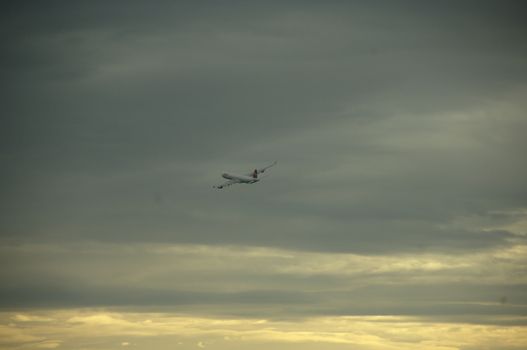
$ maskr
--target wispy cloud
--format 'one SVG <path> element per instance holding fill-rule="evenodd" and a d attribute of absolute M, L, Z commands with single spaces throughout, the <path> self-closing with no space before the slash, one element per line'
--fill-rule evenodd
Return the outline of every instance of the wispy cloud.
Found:
<path fill-rule="evenodd" d="M 268 248 L 229 246 L 142 244 L 123 245 L 90 244 L 56 246 L 52 249 L 46 246 L 32 245 L 3 248 L 2 253 L 7 260 L 16 261 L 16 267 L 2 273 L 2 279 L 12 288 L 4 287 L 2 305 L 65 306 L 122 306 L 179 307 L 199 313 L 252 315 L 259 312 L 270 317 L 300 317 L 323 314 L 350 314 L 449 315 L 453 318 L 468 314 L 521 315 L 525 310 L 527 302 L 522 292 L 525 285 L 526 245 L 518 245 L 467 254 L 421 253 L 386 255 L 367 255 L 336 253 L 321 253 Z M 102 315 L 72 318 L 72 322 L 113 324 L 125 321 Z M 20 313 L 12 319 L 21 322 L 42 322 L 51 320 Z M 502 303 L 502 297 L 507 297 L 507 306 Z M 38 271 L 39 279 L 24 277 L 35 276 Z M 37 268 L 32 261 L 40 261 Z"/>

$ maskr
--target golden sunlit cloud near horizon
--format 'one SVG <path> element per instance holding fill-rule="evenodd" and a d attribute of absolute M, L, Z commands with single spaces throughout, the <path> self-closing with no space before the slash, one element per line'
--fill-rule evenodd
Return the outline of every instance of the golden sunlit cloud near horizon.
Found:
<path fill-rule="evenodd" d="M 35 275 L 37 265 L 23 265 L 24 256 L 31 256 L 40 262 L 38 269 L 44 277 L 74 281 L 90 280 L 100 289 L 116 287 L 124 301 L 131 294 L 142 304 L 141 295 L 145 289 L 133 290 L 142 286 L 166 290 L 175 297 L 183 290 L 197 293 L 196 298 L 179 305 L 157 305 L 155 299 L 150 305 L 113 308 L 42 309 L 25 307 L 17 311 L 3 311 L 0 316 L 0 349 L 12 348 L 109 349 L 120 347 L 139 349 L 205 348 L 218 349 L 263 349 L 269 346 L 276 349 L 350 349 L 378 350 L 399 349 L 448 350 L 461 349 L 523 349 L 527 344 L 525 306 L 513 296 L 499 301 L 500 295 L 490 298 L 467 294 L 453 294 L 445 288 L 461 279 L 468 284 L 475 283 L 479 286 L 506 285 L 517 275 L 517 284 L 526 282 L 518 274 L 526 265 L 527 246 L 520 245 L 463 255 L 429 253 L 374 256 L 312 252 L 256 247 L 189 245 L 107 245 L 95 244 L 54 246 L 34 244 L 1 249 L 4 257 L 16 256 L 18 260 L 17 273 Z M 398 295 L 396 304 L 390 288 L 409 285 L 438 287 L 440 292 L 428 298 Z M 281 299 L 282 292 L 299 290 L 316 295 L 326 295 L 312 304 L 310 300 Z M 361 306 L 375 310 L 388 310 L 382 315 L 328 316 L 323 313 L 351 313 L 362 310 Z M 404 310 L 430 314 L 426 316 L 404 316 Z M 366 298 L 359 290 L 377 285 Z M 208 292 L 224 293 L 219 300 L 202 293 Z M 332 277 L 322 285 L 318 281 L 324 276 Z M 389 316 L 389 310 L 397 310 L 403 314 Z M 279 280 L 274 282 L 267 279 L 270 274 Z M 63 267 L 56 266 L 53 261 L 62 261 Z M 263 287 L 268 288 L 269 295 L 262 292 Z M 351 290 L 358 290 L 359 294 L 351 294 Z M 467 317 L 465 309 L 474 315 Z M 257 313 L 265 318 L 253 318 Z M 388 294 L 378 293 L 385 288 Z M 250 297 L 255 288 L 259 292 Z M 196 277 L 205 274 L 206 278 Z"/>
<path fill-rule="evenodd" d="M 279 349 L 297 345 L 303 348 L 355 349 L 374 350 L 406 349 L 441 350 L 468 349 L 523 349 L 527 344 L 527 334 L 523 326 L 501 326 L 463 323 L 435 322 L 426 318 L 398 316 L 365 316 L 313 317 L 295 320 L 283 320 L 234 318 L 196 317 L 171 313 L 143 313 L 112 311 L 100 309 L 74 309 L 70 310 L 35 310 L 22 313 L 0 312 L 0 349 L 28 349 L 51 348 L 70 349 L 108 349 L 125 346 L 137 349 L 146 349 L 150 347 L 158 349 L 195 349 L 199 347 L 215 349 L 261 349 L 267 347 Z"/>

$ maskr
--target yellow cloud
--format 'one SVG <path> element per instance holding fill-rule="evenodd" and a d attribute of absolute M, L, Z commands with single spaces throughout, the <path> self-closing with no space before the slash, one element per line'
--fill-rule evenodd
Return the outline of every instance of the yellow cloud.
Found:
<path fill-rule="evenodd" d="M 53 319 L 52 318 L 44 317 L 36 315 L 24 314 L 17 314 L 12 317 L 13 322 L 14 321 L 21 322 L 46 322 L 53 321 Z"/>
<path fill-rule="evenodd" d="M 316 317 L 299 320 L 272 320 L 207 317 L 196 317 L 165 313 L 108 312 L 103 310 L 54 310 L 41 315 L 54 321 L 32 324 L 23 328 L 5 325 L 16 315 L 0 312 L 0 348 L 12 348 L 25 344 L 31 348 L 47 348 L 64 347 L 77 348 L 80 343 L 91 349 L 105 349 L 116 343 L 114 338 L 125 336 L 143 340 L 134 344 L 134 349 L 149 349 L 155 341 L 159 349 L 184 342 L 199 347 L 210 345 L 217 349 L 227 349 L 235 345 L 249 350 L 265 344 L 287 350 L 290 344 L 318 344 L 320 349 L 331 345 L 331 349 L 348 349 L 351 345 L 354 349 L 373 350 L 405 349 L 434 350 L 450 350 L 464 348 L 492 349 L 499 348 L 521 349 L 527 347 L 527 328 L 523 326 L 502 327 L 491 325 L 476 325 L 461 323 L 443 323 L 415 317 L 387 316 Z M 128 346 L 132 344 L 128 339 L 120 346 Z"/>

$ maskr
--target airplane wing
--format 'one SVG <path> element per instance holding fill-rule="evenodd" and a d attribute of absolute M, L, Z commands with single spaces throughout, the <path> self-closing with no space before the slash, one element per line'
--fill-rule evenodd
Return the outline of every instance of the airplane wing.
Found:
<path fill-rule="evenodd" d="M 255 169 L 256 171 L 256 175 L 261 174 L 259 173 L 264 173 L 268 168 L 272 167 L 277 164 L 277 161 L 276 161 L 271 164 L 265 167 L 259 169 Z M 253 172 L 246 174 L 246 176 L 253 176 L 255 175 L 253 170 Z"/>
<path fill-rule="evenodd" d="M 269 168 L 270 168 L 277 164 L 277 161 L 274 161 L 273 163 L 267 166 L 260 169 L 257 169 L 258 173 L 262 173 Z"/>
<path fill-rule="evenodd" d="M 217 186 L 213 186 L 214 188 L 221 189 L 225 187 L 227 187 L 237 183 L 239 183 L 239 181 L 235 180 L 229 180 L 227 181 L 222 184 Z"/>

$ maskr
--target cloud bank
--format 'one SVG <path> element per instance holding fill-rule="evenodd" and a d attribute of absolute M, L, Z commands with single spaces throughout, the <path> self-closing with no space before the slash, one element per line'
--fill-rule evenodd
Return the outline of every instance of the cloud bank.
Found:
<path fill-rule="evenodd" d="M 0 259 L 1 346 L 35 348 L 120 347 L 266 349 L 270 342 L 282 349 L 334 348 L 385 349 L 401 348 L 438 349 L 524 348 L 527 214 L 526 110 L 527 76 L 524 7 L 521 1 L 449 1 L 425 5 L 418 1 L 358 3 L 297 1 L 243 2 L 189 4 L 180 2 L 75 3 L 57 1 L 6 4 L 0 14 L 2 118 L 0 133 L 1 186 Z M 278 160 L 269 177 L 257 184 L 213 191 L 223 171 L 244 172 Z M 95 323 L 105 330 L 91 343 Z"/>

